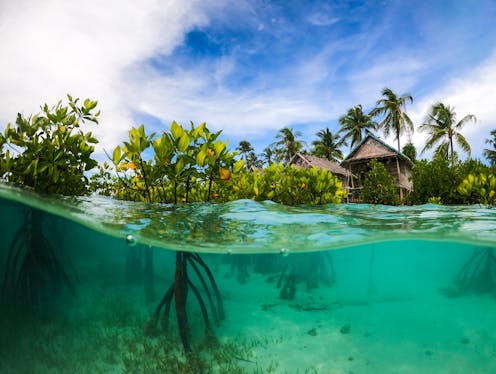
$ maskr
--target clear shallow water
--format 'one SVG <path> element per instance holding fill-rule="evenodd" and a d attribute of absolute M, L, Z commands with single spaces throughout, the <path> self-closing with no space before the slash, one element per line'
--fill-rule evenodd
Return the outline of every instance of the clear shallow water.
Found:
<path fill-rule="evenodd" d="M 2 296 L 0 330 L 0 372 L 122 373 L 176 372 L 249 373 L 401 373 L 466 372 L 491 373 L 496 372 L 496 270 L 490 256 L 496 243 L 495 210 L 481 207 L 377 207 L 358 205 L 336 205 L 320 207 L 284 207 L 271 203 L 240 201 L 223 205 L 149 206 L 99 198 L 49 199 L 7 187 L 0 187 L 0 279 L 6 278 L 9 249 L 17 237 L 31 238 L 25 219 L 33 215 L 33 208 L 42 209 L 41 218 L 42 235 L 55 251 L 73 288 L 33 287 L 42 297 L 31 307 L 7 294 Z M 198 301 L 191 289 L 186 304 L 193 356 L 184 354 L 178 332 L 173 302 L 168 330 L 149 337 L 145 332 L 153 313 L 175 278 L 176 250 L 200 252 L 216 280 L 225 307 L 225 319 L 216 325 L 210 312 L 215 338 L 205 335 L 205 327 Z M 190 267 L 189 276 L 207 302 L 206 292 L 200 288 L 201 281 Z M 153 258 L 152 267 L 146 267 L 147 252 Z M 38 275 L 33 278 L 43 284 L 44 278 Z M 129 234 L 136 240 L 125 241 Z"/>
<path fill-rule="evenodd" d="M 41 197 L 35 194 L 0 184 L 0 198 L 18 202 L 70 220 L 106 235 L 123 238 L 130 234 L 139 243 L 166 249 L 197 252 L 232 253 L 302 252 L 334 249 L 376 242 L 399 240 L 453 241 L 477 245 L 496 245 L 496 210 L 479 206 L 468 206 L 448 207 L 436 205 L 427 205 L 408 207 L 375 206 L 363 204 L 347 204 L 301 207 L 290 207 L 268 202 L 256 202 L 249 200 L 241 200 L 223 204 L 195 204 L 185 205 L 146 204 L 121 201 L 100 197 Z"/>

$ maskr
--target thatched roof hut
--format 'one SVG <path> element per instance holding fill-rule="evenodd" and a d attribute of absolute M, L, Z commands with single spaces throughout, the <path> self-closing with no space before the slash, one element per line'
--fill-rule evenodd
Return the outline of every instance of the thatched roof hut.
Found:
<path fill-rule="evenodd" d="M 346 169 L 342 167 L 336 162 L 321 158 L 313 155 L 297 153 L 291 158 L 290 163 L 300 168 L 311 168 L 315 166 L 320 170 L 324 169 L 329 171 L 339 179 L 342 183 L 344 188 L 348 187 L 348 184 L 351 179 L 351 173 Z"/>
<path fill-rule="evenodd" d="M 369 170 L 369 162 L 373 159 L 380 161 L 384 164 L 388 173 L 392 176 L 399 191 L 400 199 L 413 188 L 410 180 L 413 163 L 406 155 L 398 151 L 370 133 L 368 133 L 366 137 L 359 143 L 343 161 L 341 165 L 349 171 L 353 176 L 350 181 L 349 186 L 355 190 L 360 190 L 363 185 L 364 177 Z"/>

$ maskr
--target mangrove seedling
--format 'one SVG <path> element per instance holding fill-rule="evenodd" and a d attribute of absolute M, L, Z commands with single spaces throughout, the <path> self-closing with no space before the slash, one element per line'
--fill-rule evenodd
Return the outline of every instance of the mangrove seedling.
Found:
<path fill-rule="evenodd" d="M 61 101 L 52 108 L 45 104 L 41 113 L 27 118 L 18 113 L 15 125 L 8 124 L 0 142 L 1 167 L 3 175 L 8 181 L 21 186 L 29 187 L 40 193 L 71 195 L 83 195 L 89 192 L 88 180 L 84 174 L 98 164 L 91 157 L 96 140 L 90 132 L 84 133 L 79 126 L 87 121 L 98 123 L 99 112 L 93 114 L 98 102 L 86 99 L 80 107 L 77 100 L 68 95 L 68 104 L 63 106 Z M 18 230 L 8 250 L 2 283 L 0 296 L 4 306 L 17 307 L 32 314 L 48 315 L 48 308 L 66 288 L 74 294 L 74 284 L 65 264 L 62 245 L 55 247 L 47 238 L 44 232 L 44 214 L 36 209 L 25 209 L 23 224 Z"/>

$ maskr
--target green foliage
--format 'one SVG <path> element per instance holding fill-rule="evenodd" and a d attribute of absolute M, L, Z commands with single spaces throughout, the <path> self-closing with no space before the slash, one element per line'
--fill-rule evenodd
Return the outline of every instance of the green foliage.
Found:
<path fill-rule="evenodd" d="M 403 133 L 406 132 L 410 134 L 414 132 L 414 127 L 413 123 L 407 114 L 403 109 L 406 105 L 407 101 L 413 102 L 413 97 L 408 93 L 399 96 L 389 88 L 384 88 L 382 91 L 383 98 L 378 100 L 375 108 L 369 113 L 373 116 L 385 115 L 383 119 L 379 124 L 378 127 L 382 129 L 385 136 L 387 137 L 392 132 L 397 140 L 398 150 L 401 150 L 400 143 L 400 138 Z"/>
<path fill-rule="evenodd" d="M 299 140 L 302 134 L 298 131 L 293 131 L 293 129 L 287 127 L 282 129 L 277 133 L 276 137 L 278 140 L 273 144 L 275 151 L 276 161 L 281 162 L 288 164 L 293 156 L 302 150 L 305 145 L 303 141 Z"/>
<path fill-rule="evenodd" d="M 429 136 L 422 152 L 426 150 L 431 149 L 437 145 L 435 152 L 436 155 L 451 160 L 451 165 L 455 165 L 455 156 L 454 145 L 455 143 L 465 152 L 470 156 L 471 149 L 469 143 L 459 131 L 467 123 L 471 121 L 476 121 L 475 115 L 467 115 L 457 122 L 456 118 L 456 114 L 453 107 L 441 103 L 437 103 L 432 106 L 429 114 L 424 124 L 420 128 L 421 131 L 428 132 Z"/>
<path fill-rule="evenodd" d="M 484 156 L 489 160 L 491 166 L 495 167 L 496 165 L 496 129 L 490 132 L 490 138 L 485 141 L 486 144 L 490 145 L 491 148 L 485 149 L 483 151 Z"/>
<path fill-rule="evenodd" d="M 414 204 L 421 204 L 428 203 L 430 198 L 437 197 L 442 204 L 450 205 L 455 204 L 465 204 L 475 202 L 467 195 L 461 194 L 458 187 L 469 174 L 489 173 L 490 169 L 480 161 L 476 160 L 469 160 L 450 166 L 450 161 L 443 157 L 437 157 L 431 161 L 423 160 L 416 163 L 413 168 L 412 173 L 413 190 L 409 197 L 410 201 Z"/>
<path fill-rule="evenodd" d="M 345 197 L 345 192 L 342 188 L 341 182 L 327 170 L 320 170 L 316 168 L 308 169 L 295 168 L 293 164 L 285 168 L 282 164 L 273 164 L 260 172 L 246 173 L 235 179 L 233 188 L 236 193 L 234 198 L 247 198 L 259 201 L 270 200 L 287 205 L 314 204 L 341 203 Z"/>
<path fill-rule="evenodd" d="M 317 134 L 318 140 L 313 141 L 312 144 L 313 145 L 312 154 L 325 159 L 338 162 L 343 159 L 343 153 L 339 148 L 345 144 L 343 139 L 339 139 L 339 135 L 333 133 L 327 128 L 324 130 L 320 130 Z"/>
<path fill-rule="evenodd" d="M 430 197 L 427 202 L 427 203 L 432 204 L 442 205 L 442 202 L 440 197 Z"/>
<path fill-rule="evenodd" d="M 102 164 L 98 164 L 97 168 L 97 172 L 93 174 L 90 178 L 90 190 L 95 192 L 101 195 L 108 196 L 112 196 L 114 191 L 114 187 L 118 180 L 114 175 L 113 170 L 109 163 L 105 162 Z"/>
<path fill-rule="evenodd" d="M 272 148 L 270 146 L 265 148 L 264 149 L 261 155 L 262 161 L 261 159 L 262 164 L 264 163 L 268 166 L 272 164 L 274 161 L 276 155 L 276 151 Z"/>
<path fill-rule="evenodd" d="M 416 161 L 416 158 L 417 154 L 416 149 L 413 143 L 409 142 L 411 143 L 407 143 L 402 149 L 402 153 L 408 157 L 412 162 Z"/>
<path fill-rule="evenodd" d="M 432 161 L 422 160 L 416 163 L 412 169 L 412 176 L 413 190 L 409 196 L 410 201 L 414 204 L 422 204 L 427 203 L 429 198 L 434 197 L 438 197 L 443 204 L 447 204 L 453 200 L 452 192 L 455 187 L 455 185 L 453 181 L 454 177 L 448 161 L 443 158 L 436 158 Z"/>
<path fill-rule="evenodd" d="M 467 197 L 469 203 L 481 203 L 487 205 L 495 205 L 496 199 L 496 176 L 493 174 L 487 174 L 481 173 L 476 175 L 470 174 L 461 182 L 457 189 L 460 194 Z"/>
<path fill-rule="evenodd" d="M 0 138 L 0 172 L 8 180 L 17 184 L 31 187 L 42 193 L 52 193 L 68 195 L 81 195 L 89 192 L 88 181 L 83 173 L 97 166 L 97 162 L 91 158 L 97 140 L 92 136 L 91 132 L 84 133 L 80 126 L 87 121 L 98 123 L 99 112 L 93 113 L 98 103 L 87 99 L 78 107 L 79 99 L 74 99 L 68 94 L 68 104 L 64 106 L 61 100 L 52 108 L 45 104 L 41 113 L 28 117 L 18 114 L 15 125 L 8 124 L 4 133 Z"/>
<path fill-rule="evenodd" d="M 397 190 L 392 176 L 387 171 L 385 167 L 380 161 L 373 160 L 369 163 L 370 171 L 366 174 L 362 191 L 362 199 L 364 203 L 391 205 L 396 205 L 398 202 Z"/>
<path fill-rule="evenodd" d="M 218 139 L 222 131 L 211 133 L 204 123 L 196 127 L 192 122 L 189 130 L 173 121 L 168 132 L 164 131 L 158 138 L 155 134 L 147 135 L 143 124 L 138 128 L 132 128 L 129 133 L 129 139 L 115 149 L 112 155 L 112 160 L 117 172 L 118 180 L 115 184 L 114 196 L 121 199 L 150 202 L 173 202 L 171 203 L 202 201 L 223 201 L 229 193 L 229 188 L 233 174 L 240 172 L 243 167 L 243 161 L 235 159 L 236 153 L 230 152 L 227 147 L 227 143 Z M 152 153 L 151 159 L 145 161 L 144 152 Z"/>
<path fill-rule="evenodd" d="M 363 138 L 364 132 L 371 131 L 371 130 L 376 131 L 378 124 L 374 121 L 373 121 L 371 116 L 364 113 L 361 104 L 356 106 L 348 110 L 347 114 L 339 118 L 339 122 L 341 126 L 341 128 L 338 133 L 342 138 L 343 142 L 345 142 L 349 139 L 351 139 L 351 144 L 349 145 L 353 148 L 361 142 Z"/>
<path fill-rule="evenodd" d="M 251 170 L 252 168 L 261 167 L 262 161 L 258 159 L 257 154 L 256 156 L 255 151 L 250 142 L 243 140 L 239 144 L 236 150 L 239 151 L 240 156 L 244 163 L 246 169 Z"/>

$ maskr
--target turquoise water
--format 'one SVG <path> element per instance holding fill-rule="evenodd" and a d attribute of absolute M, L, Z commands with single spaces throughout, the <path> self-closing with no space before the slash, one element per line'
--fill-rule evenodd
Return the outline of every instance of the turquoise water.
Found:
<path fill-rule="evenodd" d="M 285 207 L 269 202 L 238 201 L 226 204 L 146 205 L 95 197 L 53 199 L 0 184 L 1 281 L 0 372 L 5 373 L 181 373 L 496 373 L 496 262 L 493 251 L 496 246 L 496 210 L 479 206 L 447 207 L 430 205 L 411 207 L 389 207 L 358 205 L 331 205 L 319 207 Z M 155 321 L 153 317 L 170 289 L 168 325 L 165 321 L 165 301 Z M 179 323 L 176 315 L 184 312 L 188 318 Z"/>

